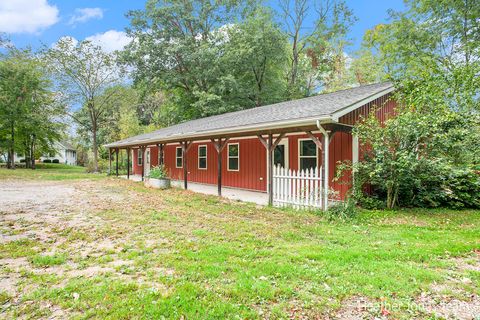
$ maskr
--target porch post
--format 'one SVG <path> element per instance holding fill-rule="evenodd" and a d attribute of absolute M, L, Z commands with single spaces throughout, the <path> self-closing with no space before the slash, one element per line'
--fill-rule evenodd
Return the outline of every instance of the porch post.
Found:
<path fill-rule="evenodd" d="M 222 152 L 227 143 L 229 139 L 230 138 L 226 138 L 223 142 L 221 137 L 216 141 L 215 139 L 211 139 L 212 142 L 217 152 L 217 190 L 218 196 L 222 196 Z"/>
<path fill-rule="evenodd" d="M 187 152 L 191 145 L 191 141 L 190 143 L 187 141 L 185 141 L 181 143 L 182 145 L 182 157 L 184 176 L 184 189 L 187 190 L 188 186 L 188 179 L 187 160 Z"/>
<path fill-rule="evenodd" d="M 111 158 L 112 150 L 110 147 L 108 151 L 109 155 L 109 166 L 108 173 L 110 176 L 111 172 L 112 160 Z"/>
<path fill-rule="evenodd" d="M 131 149 L 129 148 L 126 149 L 127 153 L 127 180 L 129 180 L 130 172 L 130 155 Z"/>
<path fill-rule="evenodd" d="M 274 143 L 273 138 L 273 134 L 270 133 L 267 140 L 264 139 L 262 135 L 257 135 L 257 136 L 266 149 L 267 155 L 267 177 L 268 185 L 267 183 L 268 199 L 268 204 L 273 206 L 273 154 L 276 147 L 285 135 L 285 133 L 281 133 L 276 139 Z"/>
<path fill-rule="evenodd" d="M 142 165 L 141 180 L 144 181 L 144 168 L 145 158 L 145 154 L 144 150 L 146 150 L 143 146 L 138 149 L 139 150 L 137 151 L 142 153 Z M 138 155 L 137 158 L 138 160 Z"/>
<path fill-rule="evenodd" d="M 164 146 L 166 145 L 162 144 L 158 144 L 159 152 L 159 165 L 163 165 L 164 163 Z"/>
<path fill-rule="evenodd" d="M 324 176 L 324 194 L 323 209 L 326 210 L 328 209 L 328 205 L 329 185 L 329 135 L 329 131 L 325 131 L 323 134 L 324 141 L 323 144 L 323 157 L 324 166 L 323 164 Z"/>
<path fill-rule="evenodd" d="M 118 162 L 119 154 L 119 148 L 116 148 L 116 175 L 118 178 L 119 164 L 119 160 Z"/>
<path fill-rule="evenodd" d="M 274 135 L 270 134 L 268 136 L 268 140 L 267 145 L 268 145 L 267 149 L 267 153 L 268 177 L 267 176 L 268 182 L 268 203 L 270 206 L 273 205 L 273 147 L 272 149 L 273 141 L 273 136 Z"/>

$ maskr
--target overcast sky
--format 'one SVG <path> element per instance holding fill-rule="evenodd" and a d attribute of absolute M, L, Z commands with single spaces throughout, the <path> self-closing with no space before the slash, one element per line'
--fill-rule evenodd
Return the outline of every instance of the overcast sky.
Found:
<path fill-rule="evenodd" d="M 50 45 L 63 36 L 70 36 L 80 40 L 88 38 L 100 44 L 108 51 L 120 49 L 128 42 L 124 31 L 129 22 L 125 15 L 129 10 L 143 8 L 145 1 L 141 0 L 0 0 L 0 32 L 5 32 L 16 46 L 38 48 L 43 44 Z M 380 23 L 387 22 L 388 16 L 387 9 L 400 10 L 404 8 L 402 0 L 347 0 L 348 5 L 352 8 L 358 20 L 352 30 L 350 37 L 354 39 L 354 45 L 346 50 L 349 52 L 355 50 L 360 43 L 363 35 L 366 30 Z M 266 4 L 276 7 L 277 0 L 267 0 Z"/>

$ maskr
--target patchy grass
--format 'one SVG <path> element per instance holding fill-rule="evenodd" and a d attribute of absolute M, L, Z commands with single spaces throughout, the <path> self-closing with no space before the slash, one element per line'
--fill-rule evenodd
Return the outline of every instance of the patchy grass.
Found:
<path fill-rule="evenodd" d="M 27 257 L 30 271 L 21 270 L 20 295 L 6 299 L 18 301 L 4 312 L 11 317 L 47 317 L 60 311 L 60 317 L 128 319 L 133 318 L 204 319 L 309 318 L 335 316 L 338 309 L 344 308 L 344 302 L 355 297 L 362 297 L 371 303 L 368 317 L 382 316 L 386 304 L 393 318 L 432 317 L 417 305 L 417 299 L 423 292 L 433 292 L 432 286 L 442 287 L 442 297 L 468 300 L 473 295 L 479 295 L 480 211 L 425 210 L 365 211 L 352 221 L 330 222 L 319 213 L 267 208 L 174 189 L 162 191 L 146 189 L 141 184 L 111 178 L 98 181 L 73 181 L 77 189 L 78 206 L 72 206 L 70 218 L 49 223 L 37 222 L 27 227 L 31 230 L 48 229 L 55 242 L 20 240 L 0 245 L 0 258 Z M 82 224 L 65 226 L 65 222 L 87 217 Z M 53 248 L 66 255 L 48 255 Z M 12 223 L 2 222 L 1 228 L 11 227 Z M 3 270 L 14 276 L 16 272 L 11 268 Z M 53 278 L 45 273 L 56 273 Z"/>
<path fill-rule="evenodd" d="M 54 180 L 71 180 L 86 179 L 93 180 L 105 178 L 105 174 L 88 174 L 84 167 L 61 164 L 51 164 L 41 163 L 36 165 L 36 170 L 21 168 L 17 168 L 13 170 L 6 169 L 5 166 L 0 167 L 0 180 L 9 178 L 22 179 Z"/>
<path fill-rule="evenodd" d="M 59 254 L 47 255 L 39 254 L 31 257 L 30 261 L 34 267 L 45 267 L 59 265 L 63 264 L 66 260 L 66 256 L 63 254 Z"/>

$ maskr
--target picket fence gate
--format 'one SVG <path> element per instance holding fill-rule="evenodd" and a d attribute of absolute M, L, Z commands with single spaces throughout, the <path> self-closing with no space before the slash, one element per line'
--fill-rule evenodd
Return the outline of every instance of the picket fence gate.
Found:
<path fill-rule="evenodd" d="M 323 197 L 322 188 L 322 172 L 321 167 L 317 167 L 310 169 L 295 171 L 277 166 L 273 168 L 273 205 L 281 207 L 290 206 L 296 209 L 313 208 L 322 208 L 322 201 Z"/>

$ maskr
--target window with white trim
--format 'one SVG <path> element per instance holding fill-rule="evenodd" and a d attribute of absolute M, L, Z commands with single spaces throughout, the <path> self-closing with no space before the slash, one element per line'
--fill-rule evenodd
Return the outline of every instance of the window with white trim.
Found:
<path fill-rule="evenodd" d="M 228 152 L 227 156 L 228 156 L 227 170 L 230 171 L 239 171 L 239 143 L 231 143 L 233 144 L 228 144 Z"/>
<path fill-rule="evenodd" d="M 199 145 L 198 148 L 198 169 L 204 170 L 207 169 L 207 146 L 205 145 Z"/>
<path fill-rule="evenodd" d="M 182 147 L 176 147 L 176 168 L 182 168 L 183 166 L 183 160 Z"/>
<path fill-rule="evenodd" d="M 317 147 L 313 140 L 299 140 L 299 170 L 304 170 L 313 168 L 317 167 L 317 162 L 318 152 Z"/>
<path fill-rule="evenodd" d="M 141 149 L 138 149 L 137 152 L 137 165 L 139 166 L 143 165 L 143 153 Z"/>

